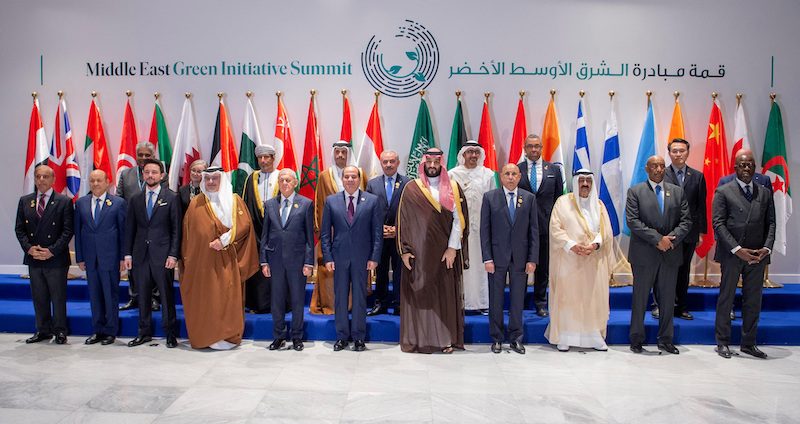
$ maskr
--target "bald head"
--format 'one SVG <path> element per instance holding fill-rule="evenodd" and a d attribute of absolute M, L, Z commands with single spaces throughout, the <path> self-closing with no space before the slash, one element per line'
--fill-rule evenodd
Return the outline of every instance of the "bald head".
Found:
<path fill-rule="evenodd" d="M 661 183 L 663 180 L 665 168 L 665 162 L 663 158 L 659 156 L 655 155 L 648 158 L 645 168 L 646 173 L 647 173 L 650 180 L 656 183 Z"/>
<path fill-rule="evenodd" d="M 752 151 L 748 149 L 741 149 L 736 152 L 734 168 L 738 179 L 747 184 L 751 183 L 755 170 L 755 163 Z"/>
<path fill-rule="evenodd" d="M 107 192 L 109 184 L 108 177 L 104 170 L 97 169 L 92 171 L 89 175 L 89 187 L 92 194 L 96 197 L 100 197 Z"/>
<path fill-rule="evenodd" d="M 516 164 L 510 163 L 503 166 L 500 177 L 501 183 L 507 190 L 512 191 L 516 190 L 517 187 L 521 178 L 520 170 Z"/>

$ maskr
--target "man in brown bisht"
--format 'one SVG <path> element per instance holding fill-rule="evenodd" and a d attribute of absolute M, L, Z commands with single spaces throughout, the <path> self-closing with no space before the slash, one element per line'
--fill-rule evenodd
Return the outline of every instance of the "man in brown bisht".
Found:
<path fill-rule="evenodd" d="M 348 166 L 356 166 L 349 143 L 340 141 L 333 144 L 332 150 L 333 156 L 333 165 L 324 170 L 319 176 L 317 183 L 314 202 L 314 224 L 315 238 L 319 238 L 323 212 L 327 196 L 344 191 L 342 177 L 344 168 Z M 334 299 L 333 272 L 328 272 L 322 259 L 321 244 L 317 242 L 315 248 L 316 277 L 309 308 L 310 313 L 330 315 L 334 314 Z M 360 181 L 359 186 L 362 191 L 366 189 L 366 180 L 364 172 L 360 170 Z"/>
<path fill-rule="evenodd" d="M 228 350 L 240 344 L 244 328 L 244 281 L 259 269 L 258 250 L 250 216 L 243 200 L 233 193 L 229 177 L 220 167 L 212 167 L 204 171 L 201 186 L 202 195 L 195 196 L 186 212 L 183 223 L 182 253 L 184 266 L 180 287 L 189 339 L 192 347 L 196 349 L 209 347 L 216 350 Z"/>
<path fill-rule="evenodd" d="M 423 157 L 417 179 L 407 184 L 403 192 L 398 210 L 396 235 L 401 258 L 407 270 L 401 274 L 400 310 L 401 316 L 400 343 L 404 352 L 431 353 L 435 352 L 452 353 L 455 348 L 463 349 L 464 309 L 462 278 L 463 270 L 469 266 L 466 240 L 468 235 L 468 214 L 463 192 L 457 183 L 450 181 L 446 171 L 442 172 L 442 151 L 437 148 L 429 148 Z"/>

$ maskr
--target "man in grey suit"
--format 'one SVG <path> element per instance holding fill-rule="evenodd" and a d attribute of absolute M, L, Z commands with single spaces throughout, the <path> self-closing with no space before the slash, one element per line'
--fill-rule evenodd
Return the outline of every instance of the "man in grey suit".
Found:
<path fill-rule="evenodd" d="M 137 143 L 136 152 L 137 167 L 126 169 L 120 174 L 116 189 L 116 196 L 123 198 L 128 204 L 135 195 L 142 192 L 145 185 L 143 173 L 143 169 L 145 161 L 155 158 L 155 146 L 151 143 L 147 141 Z M 138 306 L 138 292 L 133 274 L 133 272 L 128 272 L 128 279 L 130 300 L 124 305 L 120 306 L 120 310 L 136 309 Z M 151 302 L 152 311 L 156 311 L 160 309 L 158 288 L 154 286 L 154 290 Z M 168 176 L 165 171 L 161 183 L 162 188 L 168 188 Z"/>
<path fill-rule="evenodd" d="M 635 353 L 642 353 L 645 340 L 644 317 L 650 292 L 655 286 L 661 309 L 658 334 L 658 349 L 674 354 L 680 353 L 673 343 L 673 317 L 677 271 L 683 260 L 682 250 L 678 248 L 691 228 L 691 218 L 688 204 L 680 187 L 664 181 L 665 165 L 664 159 L 658 156 L 653 156 L 648 159 L 645 168 L 649 180 L 629 188 L 626 203 L 626 221 L 631 233 L 628 258 L 632 266 L 634 282 L 630 331 L 630 349 Z"/>
<path fill-rule="evenodd" d="M 712 221 L 717 243 L 715 258 L 720 264 L 722 272 L 715 322 L 716 352 L 724 358 L 730 358 L 732 354 L 728 346 L 731 338 L 731 322 L 729 312 L 732 306 L 738 280 L 741 275 L 743 296 L 741 351 L 755 357 L 764 359 L 768 356 L 756 347 L 756 335 L 761 306 L 762 286 L 765 270 L 774 243 L 776 222 L 772 191 L 754 181 L 755 162 L 750 151 L 741 151 L 737 153 L 735 167 L 736 179 L 716 188 L 712 206 Z"/>
<path fill-rule="evenodd" d="M 489 281 L 489 303 L 490 335 L 493 340 L 491 350 L 495 353 L 501 353 L 504 336 L 503 309 L 505 284 L 507 276 L 510 282 L 509 331 L 510 348 L 520 354 L 525 354 L 525 349 L 522 343 L 523 335 L 523 323 L 522 316 L 526 289 L 527 275 L 535 272 L 539 258 L 539 241 L 536 196 L 518 187 L 521 176 L 519 169 L 516 164 L 507 164 L 501 170 L 501 188 L 484 193 L 480 222 L 480 233 L 482 257 Z"/>

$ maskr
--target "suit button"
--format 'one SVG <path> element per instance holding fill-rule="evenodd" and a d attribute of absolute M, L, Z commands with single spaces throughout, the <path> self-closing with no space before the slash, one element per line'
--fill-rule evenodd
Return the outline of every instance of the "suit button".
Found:
<path fill-rule="evenodd" d="M 51 237 L 51 235 L 48 235 L 47 238 L 50 239 Z"/>
<path fill-rule="evenodd" d="M 51 224 L 54 226 L 57 224 L 54 222 Z"/>

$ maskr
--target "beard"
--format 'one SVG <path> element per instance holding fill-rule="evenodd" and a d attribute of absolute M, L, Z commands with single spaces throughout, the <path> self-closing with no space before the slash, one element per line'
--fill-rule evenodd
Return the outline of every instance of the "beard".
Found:
<path fill-rule="evenodd" d="M 431 177 L 431 178 L 440 176 L 442 167 L 436 167 L 430 166 L 432 167 L 424 166 L 424 171 L 427 177 Z"/>

